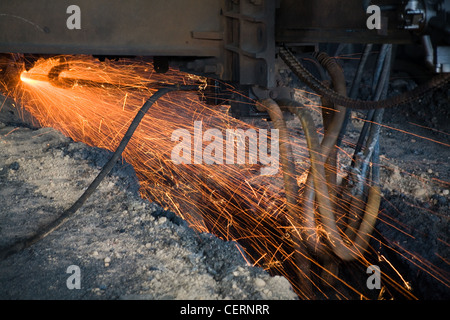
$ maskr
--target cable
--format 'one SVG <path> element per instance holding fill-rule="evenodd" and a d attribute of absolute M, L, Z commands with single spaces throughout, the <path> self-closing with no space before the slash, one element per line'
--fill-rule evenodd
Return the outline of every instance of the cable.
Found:
<path fill-rule="evenodd" d="M 353 99 L 357 97 L 359 90 L 359 88 L 363 73 L 364 69 L 373 46 L 373 44 L 366 44 L 364 51 L 359 62 L 355 77 L 353 79 L 349 95 L 348 96 Z M 341 145 L 343 137 L 346 131 L 348 123 L 351 113 L 351 109 L 347 108 L 344 121 L 337 141 L 335 142 L 338 147 Z"/>
<path fill-rule="evenodd" d="M 370 186 L 368 200 L 366 204 L 364 217 L 356 236 L 355 240 L 348 245 L 348 239 L 342 237 L 336 224 L 336 220 L 331 201 L 328 195 L 328 189 L 325 180 L 325 172 L 321 158 L 320 150 L 317 136 L 311 125 L 312 120 L 306 111 L 300 107 L 290 106 L 290 111 L 297 115 L 302 124 L 305 134 L 311 159 L 311 170 L 314 182 L 315 195 L 319 204 L 318 209 L 320 213 L 319 218 L 323 226 L 330 247 L 337 256 L 343 260 L 348 261 L 358 258 L 362 252 L 367 248 L 369 239 L 377 218 L 381 197 L 380 187 L 376 186 Z M 308 236 L 316 238 L 317 229 L 313 220 L 313 225 L 306 225 L 304 228 L 309 232 Z M 321 247 L 321 242 L 316 243 Z M 308 242 L 312 240 L 307 239 Z"/>
<path fill-rule="evenodd" d="M 261 106 L 257 107 L 262 111 L 267 111 L 271 119 L 273 125 L 279 132 L 279 140 L 280 158 L 285 188 L 285 192 L 287 203 L 287 208 L 291 216 L 295 217 L 299 214 L 298 205 L 298 187 L 296 177 L 295 161 L 292 153 L 292 149 L 285 120 L 284 120 L 282 111 L 277 103 L 271 99 L 266 99 L 261 101 Z"/>
<path fill-rule="evenodd" d="M 365 187 L 368 183 L 369 169 L 370 162 L 374 157 L 378 166 L 378 158 L 380 131 L 381 129 L 380 124 L 382 120 L 384 109 L 377 109 L 375 110 L 369 110 L 368 114 L 356 146 L 352 160 L 350 172 L 351 178 L 353 180 L 351 193 L 352 195 L 349 210 L 349 221 L 345 233 L 350 240 L 354 239 L 361 217 L 363 211 L 362 205 L 365 192 Z M 373 80 L 372 89 L 373 99 L 378 100 L 386 98 L 391 67 L 392 49 L 392 44 L 383 44 L 379 55 Z M 379 173 L 375 170 L 375 175 L 376 181 L 372 181 L 371 185 L 379 186 Z M 374 164 L 372 162 L 372 179 L 374 178 L 373 169 Z M 367 142 L 363 143 L 367 134 Z M 364 152 L 360 151 L 364 148 Z"/>
<path fill-rule="evenodd" d="M 303 219 L 299 220 L 304 237 L 300 236 L 296 243 L 306 241 L 308 247 L 317 253 L 324 253 L 324 248 L 319 236 L 315 217 L 313 201 L 315 197 L 318 203 L 319 219 L 322 224 L 329 246 L 336 255 L 343 260 L 355 260 L 367 247 L 369 238 L 377 218 L 380 201 L 380 192 L 378 184 L 370 187 L 368 199 L 365 206 L 363 219 L 359 227 L 355 232 L 355 236 L 351 238 L 341 234 L 336 224 L 336 219 L 325 173 L 324 163 L 328 158 L 341 130 L 346 108 L 341 106 L 337 106 L 338 112 L 333 118 L 333 128 L 329 130 L 328 134 L 320 144 L 311 117 L 301 105 L 292 101 L 278 101 L 282 107 L 288 107 L 289 111 L 297 115 L 302 124 L 310 153 L 311 165 L 311 173 L 308 177 L 303 202 Z M 345 81 L 342 71 L 334 61 L 325 54 L 320 53 L 314 55 L 332 76 L 334 88 L 341 95 L 346 95 Z M 391 70 L 386 67 L 380 69 L 376 76 L 383 84 L 387 81 L 389 73 L 384 70 Z M 390 60 L 385 58 L 391 48 L 387 46 L 383 55 L 379 60 L 390 66 Z M 376 90 L 377 96 L 384 87 L 377 84 Z M 370 138 L 376 139 L 377 135 L 373 133 Z M 377 110 L 376 114 L 383 114 Z M 365 51 L 369 53 L 369 48 Z"/>
<path fill-rule="evenodd" d="M 60 216 L 50 223 L 46 225 L 39 230 L 34 235 L 27 238 L 18 240 L 13 244 L 7 247 L 0 249 L 0 260 L 3 260 L 12 255 L 15 254 L 41 240 L 60 227 L 69 220 L 93 193 L 101 182 L 111 171 L 120 157 L 138 126 L 141 121 L 152 105 L 160 98 L 167 93 L 175 91 L 194 91 L 199 89 L 198 85 L 186 85 L 182 86 L 176 85 L 172 85 L 164 88 L 160 89 L 153 94 L 141 108 L 136 115 L 120 143 L 108 162 L 104 165 L 101 171 L 75 203 L 69 208 L 63 212 Z"/>
<path fill-rule="evenodd" d="M 345 119 L 346 108 L 337 105 L 335 114 L 329 124 L 322 140 L 319 144 L 314 127 L 314 123 L 310 115 L 305 110 L 299 111 L 295 109 L 303 109 L 303 105 L 290 100 L 278 100 L 277 102 L 283 107 L 288 108 L 290 112 L 297 115 L 301 121 L 310 150 L 311 163 L 314 162 L 316 166 L 320 166 L 323 170 L 327 171 L 324 167 L 325 163 L 329 164 L 328 160 L 333 158 L 336 154 L 337 149 L 335 147 L 342 125 Z M 314 211 L 314 201 L 317 189 L 328 190 L 328 184 L 334 185 L 336 181 L 327 181 L 326 177 L 322 180 L 314 180 L 314 175 L 309 173 L 306 183 L 306 189 L 303 196 L 303 213 L 305 218 L 303 222 L 305 237 L 311 250 L 318 252 L 322 251 L 316 230 L 316 225 Z M 315 53 L 314 57 L 327 72 L 330 76 L 334 90 L 342 95 L 346 95 L 346 86 L 345 77 L 342 69 L 334 59 L 330 57 L 322 51 L 321 53 Z M 325 184 L 325 188 L 319 188 L 315 183 Z M 327 191 L 326 197 L 331 196 L 331 193 Z M 328 176 L 331 177 L 331 172 Z"/>

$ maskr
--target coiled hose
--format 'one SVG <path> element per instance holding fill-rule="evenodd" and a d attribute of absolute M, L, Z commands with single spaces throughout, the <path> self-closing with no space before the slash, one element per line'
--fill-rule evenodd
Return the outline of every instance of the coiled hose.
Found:
<path fill-rule="evenodd" d="M 337 228 L 335 212 L 328 187 L 329 181 L 326 177 L 324 164 L 332 154 L 343 123 L 345 119 L 346 108 L 340 105 L 336 105 L 336 112 L 328 126 L 326 133 L 320 144 L 315 128 L 314 121 L 302 104 L 291 100 L 280 100 L 276 102 L 271 99 L 267 99 L 262 102 L 274 122 L 274 127 L 280 130 L 280 137 L 284 140 L 283 145 L 287 140 L 286 134 L 281 132 L 287 132 L 280 108 L 286 108 L 299 118 L 304 131 L 310 155 L 311 165 L 311 171 L 308 177 L 302 203 L 303 207 L 301 211 L 302 217 L 296 215 L 299 211 L 295 209 L 289 209 L 293 203 L 298 203 L 298 197 L 293 200 L 288 200 L 288 212 L 301 227 L 301 233 L 297 235 L 298 242 L 307 243 L 308 247 L 314 251 L 323 253 L 326 249 L 318 231 L 314 207 L 314 198 L 318 203 L 319 220 L 324 229 L 329 246 L 338 257 L 347 261 L 356 259 L 367 248 L 370 236 L 377 218 L 381 198 L 379 185 L 374 185 L 370 187 L 364 215 L 359 228 L 351 239 Z M 325 53 L 319 53 L 314 55 L 317 60 L 328 72 L 332 80 L 334 90 L 341 96 L 345 97 L 346 93 L 345 78 L 339 65 Z M 295 167 L 292 162 L 282 163 L 286 194 L 292 195 L 299 188 L 292 185 L 295 175 Z M 291 148 L 282 147 L 280 142 L 281 159 L 292 159 Z"/>
<path fill-rule="evenodd" d="M 300 103 L 292 101 L 290 104 L 285 101 L 282 103 L 294 114 L 298 117 L 302 125 L 305 135 L 310 155 L 311 163 L 311 172 L 314 188 L 314 193 L 319 204 L 318 208 L 320 221 L 323 225 L 327 240 L 334 253 L 343 260 L 348 261 L 356 259 L 367 248 L 370 235 L 377 218 L 381 196 L 379 186 L 371 186 L 369 190 L 369 194 L 364 216 L 354 241 L 350 241 L 342 236 L 337 226 L 333 206 L 330 199 L 328 188 L 325 176 L 324 162 L 318 137 L 312 117 Z M 314 242 L 320 246 L 324 245 L 320 241 L 317 231 L 314 214 L 314 208 L 303 208 L 308 211 L 308 215 L 303 223 L 302 230 L 306 237 L 307 244 Z M 271 110 L 280 110 L 279 106 L 273 99 L 265 99 L 261 103 L 271 115 Z M 284 176 L 291 177 L 293 173 L 287 169 L 282 171 Z M 278 129 L 282 129 L 282 122 L 278 121 L 273 125 Z M 282 153 L 281 158 L 289 159 L 291 156 Z M 306 240 L 299 234 L 299 241 Z M 287 151 L 285 149 L 280 148 L 280 153 Z M 292 217 L 301 221 L 299 216 L 294 217 Z"/>

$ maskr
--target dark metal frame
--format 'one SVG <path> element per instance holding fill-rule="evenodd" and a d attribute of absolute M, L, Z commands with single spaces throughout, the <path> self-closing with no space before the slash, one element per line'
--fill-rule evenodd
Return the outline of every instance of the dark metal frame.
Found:
<path fill-rule="evenodd" d="M 382 34 L 376 30 L 368 30 L 365 25 L 367 16 L 360 0 L 333 1 L 329 0 L 194 0 L 134 0 L 125 2 L 116 0 L 81 0 L 75 1 L 81 10 L 81 30 L 66 28 L 67 8 L 74 1 L 64 0 L 1 0 L 0 7 L 0 52 L 15 52 L 35 54 L 83 54 L 106 55 L 159 56 L 168 57 L 190 71 L 203 74 L 209 77 L 245 85 L 255 85 L 268 88 L 275 87 L 276 46 L 280 44 L 297 45 L 326 42 L 356 42 L 360 43 L 411 42 L 411 32 L 398 29 L 394 23 Z M 400 2 L 397 0 L 379 0 L 383 3 Z"/>

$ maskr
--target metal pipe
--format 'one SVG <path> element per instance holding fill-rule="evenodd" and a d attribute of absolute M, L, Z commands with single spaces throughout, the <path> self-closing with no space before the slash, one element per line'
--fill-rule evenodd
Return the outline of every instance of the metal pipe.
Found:
<path fill-rule="evenodd" d="M 153 82 L 150 84 L 134 86 L 105 82 L 82 79 L 63 77 L 59 77 L 62 72 L 70 70 L 70 66 L 68 62 L 64 62 L 51 68 L 47 76 L 50 83 L 55 86 L 62 88 L 70 88 L 76 85 L 96 88 L 111 89 L 131 90 L 136 91 L 141 91 L 145 89 L 161 89 L 167 87 L 168 83 L 158 82 Z"/>

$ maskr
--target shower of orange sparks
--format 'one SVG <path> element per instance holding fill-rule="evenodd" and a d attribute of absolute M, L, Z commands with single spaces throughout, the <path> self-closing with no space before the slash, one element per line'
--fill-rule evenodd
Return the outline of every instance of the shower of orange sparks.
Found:
<path fill-rule="evenodd" d="M 406 134 L 411 135 L 418 138 L 427 140 L 434 143 L 440 144 L 446 147 L 450 147 L 450 144 L 446 143 L 433 139 L 416 134 L 403 130 L 389 126 L 382 124 L 377 124 L 383 127 L 391 130 L 395 130 L 402 133 Z M 368 120 L 356 117 L 353 118 L 364 122 L 373 122 Z"/>
<path fill-rule="evenodd" d="M 174 165 L 170 158 L 175 142 L 171 141 L 171 133 L 177 129 L 184 128 L 193 133 L 193 122 L 201 120 L 204 128 L 232 129 L 239 128 L 246 129 L 252 127 L 229 116 L 222 110 L 210 107 L 200 102 L 196 93 L 178 93 L 165 96 L 157 102 L 140 124 L 123 155 L 124 159 L 133 165 L 140 180 L 142 196 L 157 202 L 181 216 L 194 228 L 202 232 L 211 231 L 227 240 L 244 240 L 253 243 L 253 252 L 246 252 L 253 260 L 259 259 L 259 255 L 266 255 L 269 262 L 275 258 L 270 253 L 270 247 L 281 245 L 276 241 L 277 233 L 284 234 L 277 218 L 284 205 L 282 198 L 282 189 L 259 175 L 259 166 L 227 165 Z M 86 86 L 75 84 L 70 88 L 54 86 L 46 76 L 52 68 L 60 64 L 60 60 L 56 58 L 39 61 L 30 71 L 21 74 L 21 80 L 17 92 L 25 108 L 31 112 L 41 126 L 52 126 L 77 141 L 109 150 L 114 150 L 137 111 L 155 90 L 147 88 L 153 83 L 191 83 L 190 75 L 172 71 L 163 75 L 155 74 L 150 63 L 100 63 L 89 56 L 70 61 L 70 69 L 60 73 L 61 78 L 79 79 L 116 84 L 116 89 Z M 130 91 L 123 91 L 120 86 L 134 89 Z M 264 229 L 266 225 L 274 226 L 271 231 Z M 265 259 L 260 259 L 260 264 L 265 266 Z"/>
<path fill-rule="evenodd" d="M 230 117 L 223 109 L 210 107 L 200 102 L 196 93 L 177 93 L 162 97 L 143 119 L 123 155 L 124 159 L 134 167 L 141 184 L 141 195 L 145 198 L 155 201 L 178 214 L 194 228 L 202 232 L 211 232 L 226 240 L 244 241 L 246 254 L 254 264 L 287 277 L 292 283 L 297 292 L 302 292 L 284 266 L 288 263 L 296 272 L 301 272 L 292 257 L 295 249 L 286 234 L 289 230 L 299 228 L 291 222 L 297 220 L 287 217 L 280 175 L 272 177 L 260 177 L 257 166 L 241 165 L 175 165 L 170 158 L 171 151 L 175 144 L 170 138 L 173 130 L 184 128 L 193 133 L 193 121 L 202 120 L 205 131 L 209 128 L 223 129 L 252 128 L 250 125 Z M 140 107 L 156 90 L 150 88 L 152 83 L 189 83 L 193 80 L 189 75 L 173 70 L 163 75 L 154 73 L 151 63 L 126 61 L 101 63 L 89 56 L 65 57 L 71 68 L 61 72 L 60 77 L 114 84 L 116 87 L 88 86 L 75 82 L 71 88 L 54 86 L 46 76 L 52 68 L 60 64 L 60 59 L 54 58 L 38 61 L 32 69 L 21 74 L 15 97 L 36 118 L 40 125 L 54 127 L 73 139 L 97 147 L 114 150 Z M 297 157 L 307 163 L 307 149 L 304 143 L 298 143 L 294 151 Z M 329 274 L 341 284 L 360 296 L 364 295 L 334 274 Z M 331 273 L 318 262 L 308 257 L 314 265 L 326 273 Z M 408 297 L 412 296 L 393 280 L 393 284 Z M 306 177 L 306 171 L 298 178 L 299 186 Z M 359 261 L 363 266 L 370 263 L 362 256 Z M 323 276 L 314 271 L 315 278 L 324 280 Z M 336 289 L 339 298 L 349 298 Z M 315 288 L 319 286 L 311 279 Z"/>

